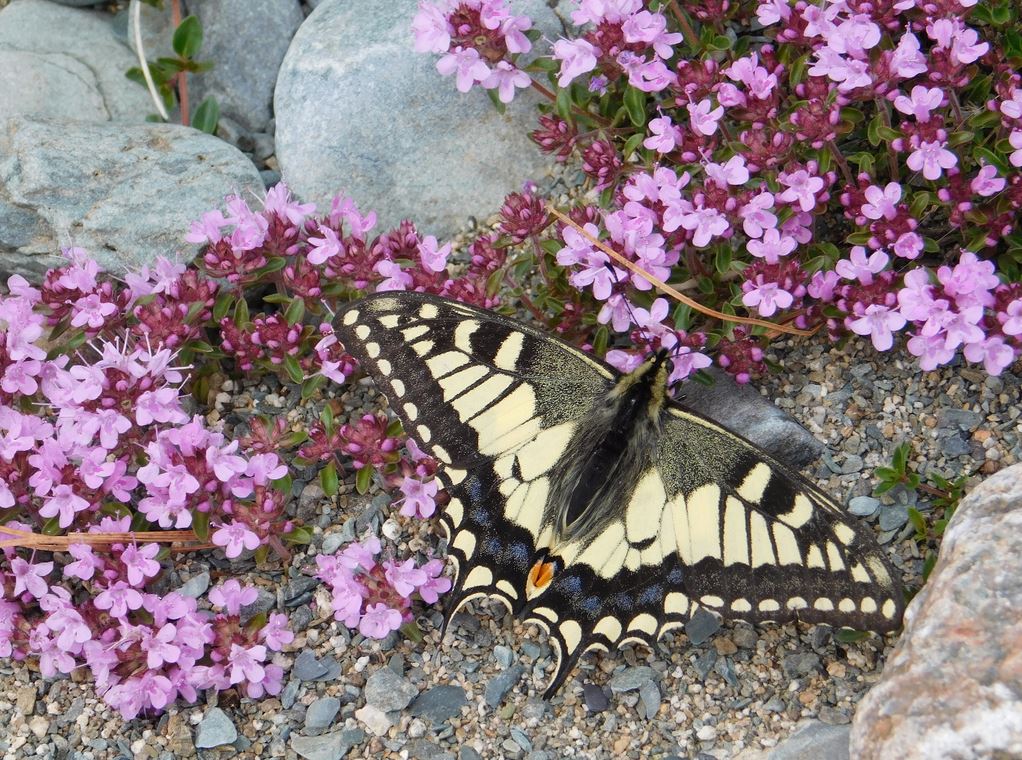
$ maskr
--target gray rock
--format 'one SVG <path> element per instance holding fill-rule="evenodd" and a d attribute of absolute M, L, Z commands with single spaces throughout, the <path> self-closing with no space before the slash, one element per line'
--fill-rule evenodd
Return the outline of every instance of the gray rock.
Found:
<path fill-rule="evenodd" d="M 531 752 L 533 746 L 531 741 L 519 727 L 511 727 L 509 732 L 514 742 L 526 752 Z"/>
<path fill-rule="evenodd" d="M 231 744 L 237 740 L 238 736 L 237 730 L 231 720 L 220 708 L 214 707 L 209 710 L 198 725 L 195 740 L 195 748 L 206 749 Z"/>
<path fill-rule="evenodd" d="M 694 614 L 685 624 L 685 631 L 690 641 L 693 645 L 698 646 L 709 640 L 721 627 L 721 622 L 719 618 L 703 608 L 699 607 Z"/>
<path fill-rule="evenodd" d="M 56 252 L 71 241 L 88 251 L 108 271 L 119 272 L 152 262 L 158 255 L 171 255 L 183 245 L 190 223 L 210 209 L 222 206 L 224 195 L 236 192 L 249 196 L 262 190 L 255 167 L 239 152 L 216 138 L 186 127 L 174 125 L 95 125 L 27 120 L 19 117 L 9 120 L 0 135 L 0 252 L 0 273 L 19 273 L 37 280 L 48 268 L 66 263 Z"/>
<path fill-rule="evenodd" d="M 899 504 L 883 506 L 880 512 L 879 521 L 879 526 L 882 531 L 891 531 L 896 530 L 906 524 L 908 520 L 908 510 L 907 506 Z"/>
<path fill-rule="evenodd" d="M 968 759 L 1022 757 L 1022 636 L 1022 585 L 1017 581 L 1022 573 L 1022 465 L 1014 465 L 988 478 L 962 501 L 944 534 L 937 563 L 929 579 L 905 611 L 905 629 L 885 667 L 881 680 L 865 695 L 854 716 L 851 737 L 851 756 L 865 760 L 895 757 L 910 760 L 936 757 Z"/>
<path fill-rule="evenodd" d="M 851 474 L 863 470 L 864 462 L 862 457 L 856 454 L 849 454 L 844 460 L 841 466 L 841 470 L 842 474 Z"/>
<path fill-rule="evenodd" d="M 611 691 L 616 694 L 638 690 L 643 685 L 653 680 L 655 675 L 654 671 L 648 666 L 630 666 L 617 673 L 610 679 L 609 684 Z"/>
<path fill-rule="evenodd" d="M 291 580 L 284 589 L 284 606 L 288 608 L 293 608 L 310 601 L 313 590 L 319 586 L 321 582 L 319 579 L 308 576 L 300 576 Z"/>
<path fill-rule="evenodd" d="M 514 653 L 510 648 L 503 645 L 498 645 L 494 647 L 493 652 L 495 660 L 504 668 L 509 668 L 513 661 Z"/>
<path fill-rule="evenodd" d="M 780 461 L 796 469 L 804 467 L 820 457 L 825 446 L 791 416 L 773 404 L 750 385 L 739 385 L 727 374 L 715 368 L 705 370 L 715 379 L 714 384 L 709 386 L 694 382 L 687 383 L 678 398 L 683 405 L 708 417 L 752 442 Z"/>
<path fill-rule="evenodd" d="M 983 415 L 979 412 L 959 409 L 947 408 L 940 408 L 937 413 L 938 426 L 947 429 L 957 429 L 964 432 L 971 432 L 980 426 L 984 419 Z"/>
<path fill-rule="evenodd" d="M 420 717 L 430 721 L 434 726 L 438 726 L 451 718 L 459 715 L 463 706 L 469 704 L 464 690 L 460 686 L 450 685 L 441 685 L 434 687 L 419 695 L 411 704 L 410 711 L 413 717 Z"/>
<path fill-rule="evenodd" d="M 289 709 L 294 706 L 301 685 L 301 681 L 293 677 L 285 686 L 282 691 L 280 696 L 281 704 L 284 709 Z"/>
<path fill-rule="evenodd" d="M 542 652 L 542 648 L 534 642 L 525 640 L 521 644 L 521 649 L 523 654 L 529 658 L 536 659 L 540 657 Z"/>
<path fill-rule="evenodd" d="M 768 760 L 849 760 L 849 727 L 829 725 L 818 721 L 812 721 L 807 723 L 787 739 L 778 744 L 768 756 Z"/>
<path fill-rule="evenodd" d="M 207 572 L 202 572 L 192 577 L 181 586 L 177 591 L 183 596 L 196 599 L 203 595 L 208 589 L 210 585 L 210 574 Z"/>
<path fill-rule="evenodd" d="M 418 694 L 416 687 L 389 667 L 384 667 L 374 672 L 368 679 L 365 686 L 364 692 L 367 703 L 385 712 L 403 710 Z"/>
<path fill-rule="evenodd" d="M 482 760 L 482 757 L 476 750 L 469 746 L 462 746 L 458 753 L 459 760 Z"/>
<path fill-rule="evenodd" d="M 491 709 L 499 706 L 507 694 L 521 679 L 526 669 L 522 664 L 516 664 L 491 679 L 487 684 L 484 691 L 485 702 Z"/>
<path fill-rule="evenodd" d="M 714 666 L 714 670 L 729 684 L 733 686 L 738 686 L 738 678 L 732 661 L 730 657 L 722 656 L 717 659 Z"/>
<path fill-rule="evenodd" d="M 334 532 L 324 536 L 321 551 L 324 554 L 331 555 L 337 552 L 346 542 L 344 536 L 339 532 Z"/>
<path fill-rule="evenodd" d="M 639 686 L 639 696 L 644 709 L 646 719 L 651 720 L 657 716 L 661 703 L 661 693 L 656 684 L 652 681 L 648 681 Z"/>
<path fill-rule="evenodd" d="M 820 668 L 821 664 L 820 658 L 817 654 L 809 652 L 797 652 L 785 656 L 782 662 L 782 668 L 786 676 L 791 679 L 806 675 Z"/>
<path fill-rule="evenodd" d="M 110 22 L 111 14 L 63 7 L 44 0 L 19 0 L 0 11 L 0 126 L 13 116 L 99 122 L 143 122 L 147 114 L 155 110 L 144 88 L 126 79 L 125 72 L 137 62 L 131 50 L 119 40 Z"/>
<path fill-rule="evenodd" d="M 506 194 L 518 190 L 526 179 L 538 179 L 552 162 L 527 138 L 536 121 L 537 94 L 521 90 L 502 116 L 495 110 L 486 94 L 477 88 L 466 94 L 458 93 L 451 78 L 441 78 L 434 67 L 438 56 L 413 52 L 410 26 L 417 9 L 417 0 L 325 0 L 301 25 L 282 64 L 275 93 L 276 153 L 284 178 L 298 195 L 323 205 L 340 190 L 352 195 L 363 211 L 377 211 L 380 228 L 386 230 L 405 218 L 412 218 L 423 232 L 449 237 L 471 216 L 484 217 L 498 210 Z M 561 36 L 561 23 L 542 0 L 524 0 L 515 4 L 515 12 L 529 15 L 548 40 Z M 571 3 L 561 0 L 559 7 L 566 18 Z"/>
<path fill-rule="evenodd" d="M 758 635 L 753 628 L 745 626 L 737 626 L 732 633 L 732 639 L 739 648 L 748 649 L 754 649 L 758 640 Z"/>
<path fill-rule="evenodd" d="M 701 679 L 705 680 L 715 664 L 718 655 L 714 649 L 710 648 L 700 653 L 694 660 L 693 665 Z"/>
<path fill-rule="evenodd" d="M 339 760 L 347 755 L 352 748 L 365 740 L 365 732 L 358 728 L 329 733 L 314 737 L 298 736 L 292 737 L 290 746 L 298 755 L 306 760 Z"/>
<path fill-rule="evenodd" d="M 335 697 L 323 697 L 311 703 L 308 707 L 305 717 L 305 726 L 308 733 L 316 735 L 331 725 L 340 708 L 340 701 Z"/>
<path fill-rule="evenodd" d="M 606 693 L 603 688 L 591 683 L 585 683 L 583 686 L 583 694 L 587 708 L 592 712 L 601 712 L 609 709 L 610 703 Z"/>
<path fill-rule="evenodd" d="M 325 675 L 328 671 L 328 666 L 323 662 L 317 660 L 313 652 L 306 649 L 301 652 L 296 659 L 292 671 L 293 676 L 301 681 L 313 681 L 318 679 Z"/>
<path fill-rule="evenodd" d="M 868 496 L 858 496 L 852 498 L 848 504 L 848 511 L 852 514 L 861 517 L 868 517 L 876 513 L 880 506 L 880 501 L 874 497 Z"/>
<path fill-rule="evenodd" d="M 219 0 L 215 2 L 200 2 L 192 9 L 203 25 L 204 35 L 201 57 L 216 64 L 212 70 L 192 78 L 195 104 L 210 95 L 216 98 L 222 113 L 236 120 L 250 130 L 263 131 L 269 121 L 277 73 L 292 38 L 304 19 L 298 0 Z"/>

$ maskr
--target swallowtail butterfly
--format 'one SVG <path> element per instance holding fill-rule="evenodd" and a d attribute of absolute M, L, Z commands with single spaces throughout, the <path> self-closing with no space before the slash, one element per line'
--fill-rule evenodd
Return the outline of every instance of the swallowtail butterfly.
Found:
<path fill-rule="evenodd" d="M 898 627 L 904 606 L 899 580 L 869 531 L 804 478 L 736 434 L 672 401 L 666 389 L 667 359 L 661 352 L 626 376 L 580 350 L 510 318 L 431 295 L 387 291 L 351 304 L 337 319 L 338 338 L 372 376 L 417 444 L 444 465 L 437 475 L 451 498 L 441 515 L 456 578 L 446 608 L 447 622 L 471 598 L 491 596 L 549 633 L 558 662 L 546 696 L 553 695 L 586 650 L 609 650 L 628 642 L 654 643 L 665 631 L 682 626 L 700 606 L 724 618 L 751 621 L 801 621 L 882 631 Z"/>

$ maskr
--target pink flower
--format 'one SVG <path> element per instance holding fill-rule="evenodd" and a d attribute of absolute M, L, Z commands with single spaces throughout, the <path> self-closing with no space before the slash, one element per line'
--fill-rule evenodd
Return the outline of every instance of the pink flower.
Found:
<path fill-rule="evenodd" d="M 176 627 L 169 622 L 161 627 L 154 637 L 147 628 L 139 643 L 142 650 L 147 656 L 147 666 L 151 669 L 161 668 L 165 663 L 177 663 L 181 654 L 181 648 L 172 643 L 176 636 Z"/>
<path fill-rule="evenodd" d="M 76 300 L 73 305 L 73 316 L 71 322 L 72 326 L 79 327 L 87 325 L 93 329 L 98 329 L 105 324 L 106 318 L 115 314 L 118 310 L 115 304 L 103 301 L 100 295 L 93 293 Z"/>
<path fill-rule="evenodd" d="M 662 154 L 667 154 L 674 150 L 682 136 L 679 128 L 675 126 L 668 115 L 650 120 L 648 125 L 651 136 L 646 138 L 643 142 L 644 147 Z"/>
<path fill-rule="evenodd" d="M 66 529 L 72 522 L 76 514 L 89 508 L 91 503 L 73 492 L 72 487 L 63 483 L 55 487 L 50 495 L 39 509 L 39 515 L 49 518 L 59 515 L 58 526 Z"/>
<path fill-rule="evenodd" d="M 140 549 L 134 544 L 127 546 L 122 552 L 120 558 L 126 569 L 126 577 L 129 583 L 134 586 L 141 586 L 147 578 L 152 578 L 160 572 L 160 564 L 155 559 L 160 549 L 159 545 L 151 542 Z"/>
<path fill-rule="evenodd" d="M 242 646 L 236 643 L 232 643 L 228 657 L 229 677 L 231 685 L 245 681 L 260 682 L 264 676 L 264 669 L 263 662 L 267 655 L 266 647 L 258 644 L 247 647 Z"/>
<path fill-rule="evenodd" d="M 780 284 L 773 282 L 765 282 L 763 274 L 758 274 L 754 282 L 746 281 L 743 285 L 744 294 L 742 300 L 747 307 L 757 307 L 760 315 L 764 317 L 770 317 L 779 309 L 785 309 L 792 305 L 794 299 L 792 294 L 781 288 Z"/>
<path fill-rule="evenodd" d="M 827 302 L 833 301 L 835 290 L 840 283 L 840 276 L 834 271 L 819 271 L 813 274 L 810 283 L 807 287 L 807 291 L 811 297 Z"/>
<path fill-rule="evenodd" d="M 452 585 L 450 579 L 442 576 L 443 564 L 440 559 L 431 559 L 420 568 L 427 576 L 425 583 L 419 585 L 418 592 L 423 601 L 429 604 L 436 603 L 440 594 L 448 592 Z"/>
<path fill-rule="evenodd" d="M 692 243 L 697 247 L 705 247 L 713 237 L 721 235 L 728 230 L 729 226 L 727 219 L 714 208 L 704 208 L 700 207 L 680 216 L 680 226 L 689 231 L 694 231 Z"/>
<path fill-rule="evenodd" d="M 352 570 L 360 568 L 367 573 L 375 567 L 375 556 L 380 553 L 382 547 L 378 537 L 371 536 L 360 543 L 356 542 L 349 544 L 338 556 L 339 563 Z"/>
<path fill-rule="evenodd" d="M 103 560 L 94 554 L 91 546 L 87 544 L 70 544 L 67 551 L 75 558 L 74 562 L 67 563 L 63 568 L 63 576 L 67 578 L 73 577 L 82 580 L 88 580 L 92 578 L 97 570 L 101 570 L 105 567 Z"/>
<path fill-rule="evenodd" d="M 447 259 L 451 252 L 451 244 L 448 243 L 441 247 L 438 247 L 438 242 L 435 236 L 428 235 L 419 243 L 418 248 L 420 258 L 423 268 L 427 271 L 437 273 L 443 272 L 446 268 L 447 264 Z"/>
<path fill-rule="evenodd" d="M 940 178 L 944 169 L 949 169 L 957 165 L 957 156 L 945 148 L 946 142 L 936 142 L 922 141 L 918 147 L 911 153 L 906 162 L 909 168 L 915 171 L 922 171 L 924 177 L 931 181 Z"/>
<path fill-rule="evenodd" d="M 258 599 L 258 589 L 253 586 L 242 586 L 238 580 L 231 578 L 208 592 L 209 601 L 215 606 L 224 610 L 230 615 L 238 615 L 242 607 L 252 604 Z"/>
<path fill-rule="evenodd" d="M 980 341 L 965 345 L 963 352 L 967 360 L 974 363 L 982 362 L 987 373 L 993 376 L 999 375 L 1002 371 L 1013 363 L 1015 358 L 1015 350 L 1005 344 L 1002 336 L 992 336 Z"/>
<path fill-rule="evenodd" d="M 919 41 L 912 32 L 906 32 L 900 38 L 897 46 L 891 55 L 890 70 L 901 78 L 908 79 L 928 71 L 928 62 L 926 56 L 922 53 Z"/>
<path fill-rule="evenodd" d="M 756 10 L 757 19 L 760 24 L 764 26 L 769 26 L 777 23 L 781 21 L 787 21 L 791 15 L 791 9 L 788 0 L 761 0 Z"/>
<path fill-rule="evenodd" d="M 804 169 L 801 169 L 791 173 L 779 173 L 778 178 L 779 182 L 788 188 L 779 195 L 779 199 L 788 203 L 798 202 L 802 211 L 807 212 L 813 210 L 816 206 L 816 194 L 823 190 L 825 183 L 823 179 L 813 175 Z"/>
<path fill-rule="evenodd" d="M 797 241 L 789 236 L 782 237 L 780 232 L 776 229 L 769 229 L 764 232 L 762 240 L 751 239 L 747 244 L 748 251 L 754 256 L 765 259 L 768 264 L 776 264 L 780 257 L 788 255 L 797 248 Z"/>
<path fill-rule="evenodd" d="M 744 157 L 740 155 L 734 155 L 725 164 L 707 163 L 704 167 L 707 177 L 723 188 L 729 185 L 737 186 L 742 185 L 749 181 L 750 175 Z"/>
<path fill-rule="evenodd" d="M 504 36 L 506 46 L 510 53 L 528 53 L 532 47 L 532 43 L 524 33 L 532 27 L 532 20 L 527 16 L 509 16 L 501 24 L 501 32 Z"/>
<path fill-rule="evenodd" d="M 478 51 L 473 48 L 464 48 L 459 46 L 436 61 L 436 68 L 441 75 L 446 76 L 456 74 L 456 87 L 462 93 L 468 92 L 475 83 L 481 82 L 489 76 L 490 70 L 486 63 L 482 60 Z"/>
<path fill-rule="evenodd" d="M 97 609 L 108 610 L 112 617 L 124 617 L 129 610 L 139 609 L 143 603 L 143 598 L 141 593 L 123 581 L 118 581 L 111 586 L 99 593 L 93 601 Z"/>
<path fill-rule="evenodd" d="M 894 106 L 902 113 L 914 116 L 918 122 L 925 122 L 929 121 L 931 110 L 939 108 L 943 100 L 943 92 L 939 87 L 929 88 L 922 85 L 917 85 L 912 88 L 910 96 L 898 95 L 894 101 Z"/>
<path fill-rule="evenodd" d="M 595 69 L 597 64 L 596 49 L 592 44 L 582 39 L 569 40 L 560 38 L 554 45 L 552 58 L 561 62 L 558 78 L 558 86 L 562 88 L 566 87 L 577 77 Z"/>
<path fill-rule="evenodd" d="M 974 177 L 970 184 L 972 191 L 978 195 L 988 197 L 996 194 L 1003 190 L 1006 185 L 1006 180 L 998 176 L 996 167 L 991 165 L 983 165 L 980 169 L 976 177 Z"/>
<path fill-rule="evenodd" d="M 203 245 L 219 241 L 222 237 L 221 230 L 230 224 L 219 209 L 205 212 L 199 220 L 192 223 L 189 232 L 185 237 L 186 241 L 193 244 Z"/>
<path fill-rule="evenodd" d="M 1007 318 L 1002 325 L 1002 330 L 1006 335 L 1015 336 L 1022 335 L 1022 299 L 1017 299 L 1008 304 L 1005 310 L 1005 314 Z"/>
<path fill-rule="evenodd" d="M 402 625 L 402 616 L 399 610 L 392 609 L 381 603 L 368 606 L 358 625 L 359 631 L 368 638 L 383 639 L 392 631 L 397 630 Z"/>
<path fill-rule="evenodd" d="M 898 311 L 879 304 L 869 304 L 862 316 L 856 319 L 848 318 L 847 325 L 854 332 L 859 335 L 870 335 L 874 348 L 879 351 L 889 350 L 893 344 L 893 331 L 899 330 L 905 326 L 907 320 Z"/>
<path fill-rule="evenodd" d="M 301 204 L 293 198 L 285 182 L 279 182 L 267 191 L 263 202 L 264 212 L 274 215 L 286 220 L 296 227 L 302 225 L 307 217 L 316 211 L 316 205 L 312 203 Z"/>
<path fill-rule="evenodd" d="M 867 258 L 866 249 L 861 246 L 856 246 L 851 249 L 849 260 L 838 260 L 834 270 L 845 279 L 857 280 L 864 285 L 870 285 L 873 281 L 872 275 L 883 271 L 889 261 L 889 256 L 882 251 L 876 251 Z"/>
<path fill-rule="evenodd" d="M 401 491 L 404 496 L 400 514 L 409 517 L 417 516 L 424 519 L 432 516 L 436 509 L 435 497 L 438 491 L 438 483 L 434 480 L 423 482 L 411 477 L 405 477 L 400 486 Z"/>
<path fill-rule="evenodd" d="M 897 256 L 914 261 L 923 252 L 925 245 L 921 236 L 915 232 L 911 231 L 900 235 L 891 248 Z"/>
<path fill-rule="evenodd" d="M 170 387 L 164 387 L 159 389 L 142 393 L 137 400 L 135 413 L 136 421 L 139 425 L 146 425 L 156 422 L 165 423 L 170 422 L 185 423 L 189 417 L 181 410 L 178 390 Z"/>
<path fill-rule="evenodd" d="M 1022 167 L 1022 131 L 1016 130 L 1009 135 L 1009 144 L 1015 149 L 1012 153 L 1009 158 L 1011 164 L 1016 167 Z"/>
<path fill-rule="evenodd" d="M 532 81 L 528 74 L 515 67 L 507 61 L 499 61 L 487 77 L 480 82 L 485 89 L 497 89 L 499 100 L 503 103 L 509 103 L 513 100 L 516 88 L 523 89 L 531 86 Z"/>
<path fill-rule="evenodd" d="M 891 182 L 883 189 L 877 186 L 872 185 L 866 189 L 864 194 L 867 202 L 861 207 L 861 213 L 868 218 L 876 220 L 883 218 L 893 220 L 898 215 L 897 205 L 902 196 L 902 189 L 899 183 Z"/>
<path fill-rule="evenodd" d="M 667 19 L 661 14 L 642 10 L 628 16 L 621 27 L 626 42 L 632 43 L 643 42 L 652 46 L 659 57 L 665 59 L 671 58 L 674 52 L 671 46 L 683 41 L 683 34 L 667 32 Z"/>
<path fill-rule="evenodd" d="M 929 371 L 949 362 L 954 357 L 955 352 L 946 348 L 943 335 L 938 334 L 931 336 L 920 335 L 914 336 L 907 342 L 908 351 L 913 355 L 919 358 L 919 365 L 922 370 Z"/>
<path fill-rule="evenodd" d="M 686 107 L 690 117 L 691 128 L 695 131 L 706 136 L 711 136 L 717 131 L 718 121 L 722 118 L 724 111 L 722 105 L 712 110 L 712 103 L 707 97 L 697 103 L 688 103 Z"/>
<path fill-rule="evenodd" d="M 419 9 L 414 18 L 412 24 L 414 39 L 414 50 L 419 53 L 445 53 L 449 48 L 451 40 L 450 36 L 452 29 L 443 11 L 438 7 L 430 3 L 420 0 Z"/>
<path fill-rule="evenodd" d="M 44 578 L 53 570 L 54 562 L 31 563 L 20 557 L 14 557 L 10 562 L 10 569 L 14 576 L 15 581 L 12 596 L 16 598 L 23 593 L 27 593 L 39 600 L 47 594 L 49 586 Z"/>
<path fill-rule="evenodd" d="M 403 271 L 400 265 L 396 262 L 386 259 L 378 261 L 373 270 L 384 278 L 376 287 L 376 292 L 389 291 L 401 291 L 406 290 L 411 287 L 413 283 L 413 279 L 410 273 Z"/>
<path fill-rule="evenodd" d="M 740 209 L 739 215 L 743 220 L 743 229 L 748 236 L 754 238 L 760 237 L 766 229 L 776 227 L 777 217 L 767 210 L 774 207 L 774 195 L 768 191 L 763 191 L 750 199 L 748 203 Z"/>
<path fill-rule="evenodd" d="M 414 593 L 415 589 L 426 582 L 428 578 L 427 574 L 421 569 L 416 567 L 414 559 L 410 558 L 402 563 L 388 561 L 383 563 L 386 578 L 400 596 L 408 598 Z"/>
<path fill-rule="evenodd" d="M 227 558 L 233 559 L 241 555 L 243 550 L 255 550 L 261 543 L 259 536 L 242 523 L 236 521 L 231 523 L 225 523 L 212 534 L 212 543 L 223 548 Z"/>
<path fill-rule="evenodd" d="M 322 237 L 309 236 L 310 249 L 307 255 L 308 260 L 313 264 L 319 265 L 338 255 L 342 255 L 345 251 L 345 246 L 334 229 L 320 223 L 318 229 Z"/>

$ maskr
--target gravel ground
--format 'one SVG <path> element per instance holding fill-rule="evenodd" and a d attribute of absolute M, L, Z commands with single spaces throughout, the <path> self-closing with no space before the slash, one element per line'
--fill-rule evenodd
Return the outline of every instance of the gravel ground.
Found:
<path fill-rule="evenodd" d="M 352 634 L 319 610 L 327 591 L 300 571 L 312 564 L 311 556 L 298 554 L 289 569 L 242 567 L 246 579 L 265 590 L 254 607 L 287 609 L 298 636 L 282 661 L 291 671 L 281 696 L 252 703 L 229 692 L 208 696 L 208 704 L 176 708 L 162 716 L 126 723 L 96 698 L 84 677 L 44 681 L 29 663 L 0 668 L 0 719 L 10 728 L 0 742 L 4 757 L 139 758 L 205 757 L 410 758 L 598 758 L 645 753 L 652 757 L 751 758 L 785 740 L 806 717 L 831 725 L 848 724 L 860 695 L 878 678 L 891 638 L 872 637 L 854 644 L 836 643 L 827 627 L 720 625 L 711 617 L 699 618 L 652 650 L 640 647 L 586 657 L 557 697 L 546 704 L 540 697 L 552 659 L 540 629 L 522 625 L 497 604 L 479 603 L 458 616 L 445 644 L 438 641 L 439 610 L 424 610 L 419 620 L 426 639 L 419 643 L 390 638 L 378 643 Z M 910 363 L 880 355 L 857 343 L 841 349 L 820 338 L 792 347 L 777 346 L 786 372 L 761 381 L 762 390 L 828 444 L 828 452 L 810 474 L 829 492 L 848 501 L 878 527 L 910 585 L 918 585 L 921 561 L 907 522 L 908 493 L 888 505 L 871 499 L 874 468 L 887 462 L 896 443 L 913 442 L 912 466 L 949 474 L 974 473 L 972 481 L 1022 459 L 1022 429 L 1015 374 L 992 378 L 965 366 L 922 374 Z M 325 498 L 315 481 L 303 486 L 296 478 L 297 514 L 317 527 L 312 549 L 334 551 L 368 526 L 398 530 L 398 554 L 429 549 L 437 545 L 432 523 L 393 516 L 383 495 L 357 496 L 349 482 L 335 500 Z M 296 407 L 265 385 L 238 391 L 227 382 L 210 417 L 232 423 L 255 408 L 300 422 L 312 418 L 313 407 Z M 228 564 L 215 558 L 178 567 L 168 582 L 198 590 L 231 572 Z M 340 399 L 350 412 L 377 403 L 377 395 L 364 385 Z"/>

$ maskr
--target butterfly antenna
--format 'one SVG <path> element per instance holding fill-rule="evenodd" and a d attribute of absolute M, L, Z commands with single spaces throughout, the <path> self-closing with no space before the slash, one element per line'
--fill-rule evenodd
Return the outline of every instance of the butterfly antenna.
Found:
<path fill-rule="evenodd" d="M 615 282 L 615 292 L 620 295 L 631 320 L 632 324 L 636 325 L 645 342 L 647 347 L 651 348 L 653 344 L 653 338 L 649 334 L 645 326 L 639 324 L 634 311 L 629 300 L 623 294 L 625 284 L 619 277 L 617 271 L 610 262 L 606 262 L 605 264 Z"/>

